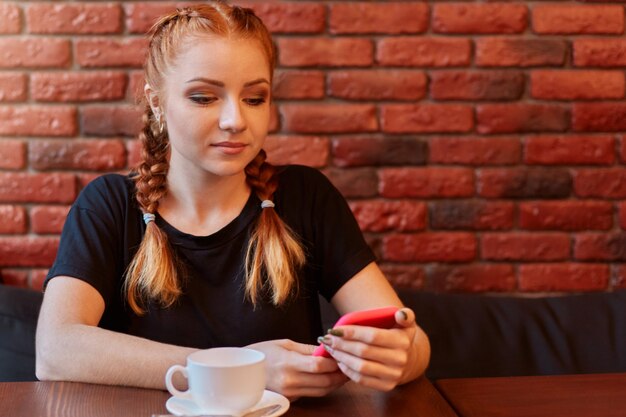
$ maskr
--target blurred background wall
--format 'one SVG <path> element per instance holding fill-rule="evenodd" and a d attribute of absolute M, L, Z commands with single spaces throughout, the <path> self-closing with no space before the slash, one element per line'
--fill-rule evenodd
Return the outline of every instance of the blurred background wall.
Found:
<path fill-rule="evenodd" d="M 273 32 L 279 49 L 272 131 L 266 146 L 272 162 L 306 164 L 323 170 L 348 199 L 388 278 L 396 285 L 441 291 L 529 293 L 603 291 L 626 287 L 626 136 L 625 76 L 626 72 L 625 0 L 590 1 L 425 2 L 349 1 L 256 1 L 241 3 L 253 7 Z M 185 3 L 150 2 L 0 1 L 0 271 L 6 283 L 40 289 L 45 273 L 53 261 L 65 215 L 79 192 L 89 181 L 105 172 L 125 172 L 137 162 L 139 153 L 135 138 L 141 122 L 135 95 L 143 89 L 141 69 L 145 45 L 144 34 L 158 15 Z"/>

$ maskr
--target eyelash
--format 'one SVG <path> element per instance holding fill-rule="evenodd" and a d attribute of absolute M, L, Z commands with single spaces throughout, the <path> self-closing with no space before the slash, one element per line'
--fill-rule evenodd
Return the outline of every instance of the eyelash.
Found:
<path fill-rule="evenodd" d="M 189 99 L 193 102 L 202 106 L 206 106 L 212 103 L 216 100 L 218 100 L 214 97 L 200 96 L 190 96 Z M 266 97 L 257 97 L 255 98 L 244 99 L 244 102 L 253 107 L 260 106 L 266 102 Z"/>

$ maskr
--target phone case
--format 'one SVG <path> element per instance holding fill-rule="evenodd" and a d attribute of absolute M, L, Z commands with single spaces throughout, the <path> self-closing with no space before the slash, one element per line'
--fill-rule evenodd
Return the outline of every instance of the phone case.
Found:
<path fill-rule="evenodd" d="M 394 327 L 396 323 L 395 318 L 395 313 L 400 309 L 397 307 L 383 307 L 385 308 L 380 308 L 347 313 L 338 320 L 333 327 L 345 325 L 358 325 L 388 329 Z M 321 344 L 313 351 L 313 356 L 331 357 Z"/>

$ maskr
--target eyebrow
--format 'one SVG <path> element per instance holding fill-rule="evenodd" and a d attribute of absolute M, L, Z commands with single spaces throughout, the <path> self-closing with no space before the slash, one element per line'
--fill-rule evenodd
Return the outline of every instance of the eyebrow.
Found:
<path fill-rule="evenodd" d="M 194 78 L 186 81 L 186 83 L 197 82 L 201 82 L 213 85 L 220 87 L 224 87 L 225 85 L 223 82 L 216 80 L 206 78 L 202 77 Z M 260 78 L 244 83 L 244 88 L 259 84 L 264 83 L 270 84 L 269 81 L 264 78 Z"/>

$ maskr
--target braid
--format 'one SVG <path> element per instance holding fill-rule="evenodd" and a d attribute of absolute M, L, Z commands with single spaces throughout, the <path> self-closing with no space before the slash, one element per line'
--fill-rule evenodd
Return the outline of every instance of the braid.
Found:
<path fill-rule="evenodd" d="M 287 299 L 297 288 L 298 282 L 296 278 L 297 271 L 305 262 L 305 255 L 295 233 L 284 223 L 273 209 L 263 209 L 256 226 L 251 235 L 246 254 L 246 294 L 255 305 L 258 300 L 260 290 L 265 286 L 269 286 L 272 292 L 273 304 L 278 305 L 284 303 Z M 265 151 L 261 150 L 254 160 L 249 163 L 245 170 L 247 182 L 261 200 L 271 200 L 278 184 L 275 167 L 265 161 L 266 155 Z"/>
<path fill-rule="evenodd" d="M 158 301 L 162 306 L 167 307 L 173 304 L 181 292 L 178 280 L 175 258 L 167 239 L 167 235 L 157 226 L 155 222 L 151 221 L 146 226 L 146 231 L 138 250 L 128 268 L 125 277 L 124 287 L 129 305 L 136 314 L 141 315 L 145 312 L 141 304 L 147 299 L 153 299 Z M 143 117 L 144 126 L 140 135 L 142 146 L 142 161 L 137 169 L 137 173 L 133 178 L 137 189 L 136 198 L 141 208 L 144 213 L 156 213 L 159 200 L 167 194 L 166 179 L 169 166 L 167 159 L 168 151 L 168 139 L 166 131 L 157 133 L 153 125 L 153 113 L 148 105 Z"/>

